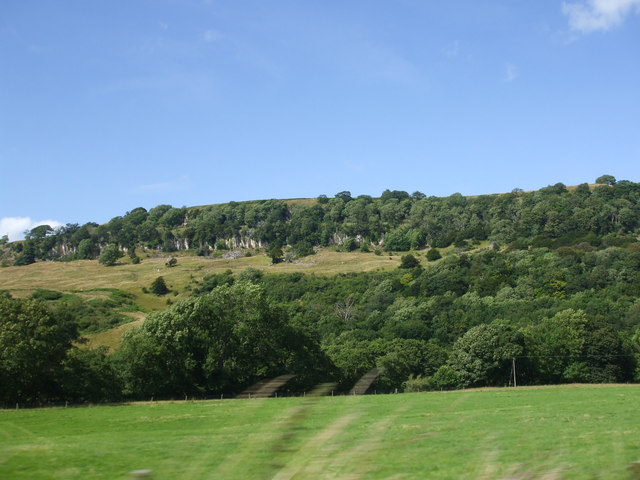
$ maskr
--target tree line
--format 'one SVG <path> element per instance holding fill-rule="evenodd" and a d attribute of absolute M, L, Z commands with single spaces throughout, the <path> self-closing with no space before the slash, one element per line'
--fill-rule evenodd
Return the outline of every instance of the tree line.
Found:
<path fill-rule="evenodd" d="M 41 260 L 95 259 L 109 250 L 110 257 L 127 252 L 133 261 L 139 261 L 135 249 L 161 249 L 165 251 L 192 249 L 203 255 L 231 248 L 273 247 L 286 248 L 292 257 L 313 254 L 313 247 L 335 245 L 346 250 L 382 248 L 388 251 L 408 251 L 429 246 L 438 248 L 488 240 L 518 248 L 539 247 L 557 247 L 593 241 L 608 235 L 632 235 L 640 225 L 640 184 L 627 181 L 617 181 L 612 176 L 602 175 L 594 189 L 585 183 L 571 189 L 560 183 L 532 192 L 524 192 L 518 189 L 506 194 L 465 197 L 457 193 L 447 197 L 428 197 L 422 193 L 385 190 L 378 199 L 364 194 L 354 198 L 348 191 L 340 192 L 331 198 L 323 195 L 312 201 L 269 200 L 187 208 L 159 205 L 149 210 L 139 207 L 102 225 L 94 223 L 70 224 L 54 229 L 44 224 L 28 231 L 24 242 L 14 242 L 3 248 L 3 261 L 21 265 Z"/>

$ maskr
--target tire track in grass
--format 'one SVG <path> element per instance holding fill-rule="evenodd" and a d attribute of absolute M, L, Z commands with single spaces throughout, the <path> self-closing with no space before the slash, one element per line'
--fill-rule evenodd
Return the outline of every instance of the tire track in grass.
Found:
<path fill-rule="evenodd" d="M 213 454 L 199 456 L 197 461 L 190 460 L 184 478 L 197 479 L 203 479 L 218 478 L 222 479 L 241 478 L 257 478 L 249 471 L 252 466 L 250 459 L 256 458 L 256 452 L 263 450 L 265 445 L 273 443 L 276 437 L 275 433 L 270 431 L 274 424 L 282 423 L 286 417 L 286 412 L 292 409 L 287 409 L 277 418 L 271 421 L 265 421 L 264 414 L 266 403 L 276 399 L 256 398 L 255 399 L 221 400 L 223 401 L 243 402 L 242 415 L 245 425 L 256 425 L 256 430 L 245 435 L 234 435 L 236 444 L 232 453 L 218 459 L 213 459 Z M 210 442 L 218 442 L 220 438 L 213 436 Z M 246 475 L 239 475 L 242 471 L 246 471 Z"/>
<path fill-rule="evenodd" d="M 375 465 L 375 459 L 384 447 L 384 434 L 398 417 L 408 409 L 402 407 L 372 425 L 368 431 L 368 436 L 366 440 L 349 449 L 344 450 L 337 455 L 332 457 L 320 459 L 311 464 L 312 470 L 302 470 L 299 475 L 290 478 L 297 480 L 312 478 L 320 480 L 327 479 L 357 480 L 367 474 Z"/>
<path fill-rule="evenodd" d="M 321 431 L 308 441 L 292 456 L 290 461 L 279 470 L 272 478 L 272 480 L 291 480 L 295 478 L 318 478 L 322 470 L 323 463 L 315 459 L 318 455 L 324 458 L 330 457 L 334 452 L 340 448 L 339 443 L 329 444 L 328 442 L 333 439 L 347 428 L 360 415 L 356 413 L 351 413 L 340 417 L 327 427 Z"/>
<path fill-rule="evenodd" d="M 19 445 L 16 445 L 0 450 L 0 464 L 4 464 L 19 453 L 24 451 L 35 450 L 46 450 L 51 449 L 54 444 L 50 439 L 34 433 L 26 428 L 9 421 L 2 422 L 2 428 L 0 430 L 5 438 L 11 439 L 14 437 L 6 427 L 12 428 L 20 432 L 30 438 L 37 440 L 36 443 L 23 443 Z"/>

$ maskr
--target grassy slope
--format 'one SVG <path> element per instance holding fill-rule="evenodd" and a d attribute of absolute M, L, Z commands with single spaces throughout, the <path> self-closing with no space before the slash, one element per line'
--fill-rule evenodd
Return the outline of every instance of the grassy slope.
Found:
<path fill-rule="evenodd" d="M 628 479 L 627 465 L 640 459 L 640 418 L 637 414 L 640 386 L 572 386 L 562 387 L 370 396 L 161 403 L 85 408 L 0 411 L 0 478 L 25 479 L 125 479 L 132 469 L 154 469 L 154 480 L 219 478 L 232 479 L 338 479 L 454 479 L 467 478 Z"/>
<path fill-rule="evenodd" d="M 229 269 L 238 272 L 250 267 L 262 270 L 266 273 L 284 273 L 301 272 L 321 275 L 393 269 L 399 265 L 400 256 L 380 255 L 359 252 L 343 253 L 325 249 L 315 255 L 301 259 L 298 263 L 284 263 L 270 266 L 270 259 L 263 254 L 235 259 L 209 258 L 198 257 L 188 253 L 174 253 L 179 262 L 176 267 L 168 268 L 164 265 L 170 254 L 160 257 L 143 258 L 142 264 L 135 265 L 124 262 L 112 267 L 104 267 L 97 262 L 84 260 L 71 262 L 38 262 L 34 264 L 20 267 L 6 267 L 0 269 L 0 289 L 9 290 L 15 297 L 25 297 L 38 288 L 43 288 L 65 292 L 88 290 L 96 288 L 116 288 L 136 295 L 138 304 L 153 310 L 163 308 L 167 301 L 152 294 L 143 294 L 141 288 L 150 286 L 156 277 L 163 276 L 171 289 L 183 294 L 188 285 L 194 286 L 208 274 L 224 272 Z"/>
<path fill-rule="evenodd" d="M 91 298 L 109 293 L 94 291 L 101 288 L 115 288 L 134 294 L 136 303 L 148 310 L 160 310 L 166 308 L 168 299 L 175 301 L 191 295 L 187 288 L 196 288 L 206 275 L 232 270 L 235 274 L 247 268 L 255 268 L 271 274 L 300 272 L 321 275 L 331 275 L 353 272 L 367 272 L 397 268 L 402 254 L 393 255 L 356 252 L 336 252 L 330 249 L 321 249 L 317 254 L 302 259 L 298 262 L 270 265 L 270 259 L 261 253 L 236 259 L 208 258 L 194 256 L 192 252 L 178 252 L 161 256 L 143 257 L 142 263 L 135 265 L 123 261 L 114 267 L 104 267 L 96 261 L 83 260 L 71 262 L 38 262 L 28 266 L 0 268 L 0 290 L 7 290 L 15 297 L 26 297 L 39 288 L 77 294 L 84 298 Z M 134 325 L 139 325 L 144 317 L 137 313 L 125 313 L 134 320 L 131 324 L 122 325 L 100 333 L 88 335 L 89 345 L 93 347 L 102 345 L 112 349 L 116 347 L 122 334 Z M 141 292 L 143 287 L 149 287 L 157 276 L 163 276 L 173 292 L 163 297 Z M 172 254 L 178 259 L 177 267 L 167 268 L 164 264 Z M 440 250 L 445 255 L 453 252 L 454 247 Z M 413 252 L 422 262 L 426 262 L 420 252 Z M 478 248 L 485 248 L 488 242 L 484 242 Z"/>

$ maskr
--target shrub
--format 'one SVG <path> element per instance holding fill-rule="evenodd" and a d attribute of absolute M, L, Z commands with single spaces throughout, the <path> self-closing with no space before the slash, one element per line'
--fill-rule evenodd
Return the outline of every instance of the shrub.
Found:
<path fill-rule="evenodd" d="M 178 262 L 176 258 L 174 257 L 172 257 L 164 264 L 167 265 L 165 266 L 170 268 L 175 266 Z"/>
<path fill-rule="evenodd" d="M 348 252 L 355 251 L 358 247 L 358 243 L 354 238 L 350 237 L 348 238 L 347 238 L 343 244 L 343 249 Z"/>
<path fill-rule="evenodd" d="M 406 255 L 401 257 L 401 263 L 399 267 L 399 268 L 404 269 L 412 269 L 420 266 L 420 262 L 414 255 L 410 254 Z"/>
<path fill-rule="evenodd" d="M 123 253 L 119 250 L 118 246 L 114 244 L 110 244 L 104 249 L 99 258 L 99 263 L 106 266 L 112 266 L 116 264 L 117 260 L 123 256 Z"/>
<path fill-rule="evenodd" d="M 155 279 L 151 285 L 150 290 L 154 294 L 159 296 L 167 294 L 170 291 L 167 286 L 163 277 L 161 276 L 160 276 Z"/>
<path fill-rule="evenodd" d="M 426 257 L 428 261 L 434 261 L 439 259 L 442 258 L 441 254 L 437 248 L 431 248 L 427 253 Z"/>

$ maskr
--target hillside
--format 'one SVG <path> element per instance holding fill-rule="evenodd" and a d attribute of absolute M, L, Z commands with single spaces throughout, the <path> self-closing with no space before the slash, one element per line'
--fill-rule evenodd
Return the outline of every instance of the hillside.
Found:
<path fill-rule="evenodd" d="M 464 246 L 487 240 L 520 248 L 531 246 L 557 247 L 595 241 L 595 237 L 633 234 L 639 225 L 640 211 L 638 204 L 640 185 L 629 181 L 616 182 L 613 177 L 605 176 L 609 183 L 569 187 L 559 183 L 533 192 L 516 191 L 504 194 L 467 197 L 457 194 L 442 198 L 428 197 L 421 192 L 385 191 L 378 199 L 363 195 L 353 198 L 349 192 L 340 192 L 332 198 L 321 196 L 316 199 L 268 200 L 183 208 L 160 205 L 149 210 L 136 208 L 101 225 L 90 223 L 84 225 L 70 224 L 55 230 L 45 225 L 37 227 L 28 233 L 25 241 L 1 245 L 0 252 L 2 265 L 26 265 L 39 260 L 71 260 L 104 258 L 108 263 L 125 253 L 135 262 L 140 253 L 159 250 L 167 253 L 191 249 L 201 256 L 219 255 L 230 249 L 273 249 L 286 259 L 305 257 L 313 253 L 314 248 L 334 246 L 344 251 L 382 249 L 389 251 L 419 250 L 430 247 Z M 107 259 L 108 252 L 114 259 Z"/>
<path fill-rule="evenodd" d="M 21 243 L 4 246 L 5 253 L 18 254 L 16 265 L 0 268 L 0 299 L 9 336 L 3 340 L 9 346 L 44 345 L 53 340 L 60 349 L 45 371 L 57 372 L 46 398 L 94 399 L 237 393 L 254 381 L 287 373 L 298 375 L 290 387 L 294 392 L 322 381 L 335 381 L 340 391 L 348 391 L 360 377 L 373 370 L 379 373 L 372 388 L 382 391 L 414 391 L 512 384 L 527 385 L 573 382 L 627 382 L 640 380 L 640 185 L 630 182 L 569 187 L 559 184 L 537 191 L 468 198 L 457 195 L 441 199 L 388 190 L 378 199 L 349 197 L 345 191 L 333 198 L 288 202 L 274 200 L 187 209 L 137 209 L 102 226 L 84 226 L 53 233 L 40 228 Z M 8 369 L 4 377 L 15 383 L 4 401 L 42 399 L 41 387 L 20 385 Z M 60 332 L 56 339 L 32 341 L 31 336 L 53 334 L 35 321 L 30 332 L 15 326 L 30 316 Z M 195 249 L 177 249 L 174 241 L 157 244 L 147 240 L 151 232 L 189 246 L 200 237 Z M 64 261 L 40 261 L 60 251 L 67 251 Z M 19 351 L 26 365 L 39 354 Z M 100 258 L 80 260 L 84 252 Z M 87 381 L 76 385 L 75 375 Z M 105 345 L 109 352 L 93 349 Z"/>

